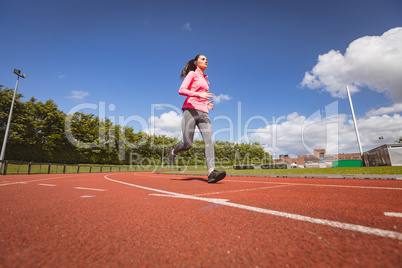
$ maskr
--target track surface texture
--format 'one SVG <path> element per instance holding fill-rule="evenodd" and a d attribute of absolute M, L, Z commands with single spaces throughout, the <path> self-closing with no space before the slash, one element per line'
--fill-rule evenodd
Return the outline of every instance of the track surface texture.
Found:
<path fill-rule="evenodd" d="M 204 176 L 154 174 L 150 173 L 100 173 L 94 174 L 36 175 L 0 176 L 0 267 L 235 267 L 401 267 L 402 225 L 402 181 L 388 180 L 369 180 L 239 177 L 228 177 L 216 184 L 208 184 Z"/>

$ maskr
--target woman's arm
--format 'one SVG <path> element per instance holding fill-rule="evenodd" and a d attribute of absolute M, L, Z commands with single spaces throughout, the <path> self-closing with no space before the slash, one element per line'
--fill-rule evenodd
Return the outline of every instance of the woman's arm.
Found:
<path fill-rule="evenodd" d="M 194 77 L 195 73 L 195 72 L 192 71 L 187 75 L 179 89 L 179 94 L 184 96 L 191 97 L 198 97 L 206 99 L 211 98 L 213 98 L 214 94 L 213 93 L 205 92 L 199 92 L 191 91 L 189 88 L 192 81 Z"/>
<path fill-rule="evenodd" d="M 189 88 L 192 81 L 194 77 L 195 73 L 196 72 L 192 71 L 188 73 L 188 74 L 185 78 L 181 86 L 180 85 L 179 94 L 181 95 L 191 97 L 198 97 L 199 95 L 199 93 L 192 91 Z"/>

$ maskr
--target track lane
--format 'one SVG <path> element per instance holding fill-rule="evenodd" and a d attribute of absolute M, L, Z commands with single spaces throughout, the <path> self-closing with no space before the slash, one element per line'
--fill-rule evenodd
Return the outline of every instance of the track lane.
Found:
<path fill-rule="evenodd" d="M 106 179 L 111 181 L 138 188 L 147 190 L 153 192 L 157 192 L 150 195 L 156 196 L 160 196 L 176 198 L 190 199 L 213 203 L 219 205 L 229 206 L 241 209 L 257 212 L 298 220 L 304 221 L 317 224 L 321 224 L 343 229 L 356 231 L 390 238 L 394 238 L 402 241 L 402 233 L 365 226 L 330 220 L 323 218 L 314 218 L 307 216 L 268 209 L 266 209 L 259 207 L 230 202 L 229 199 L 215 198 L 208 198 L 191 195 L 187 195 L 179 193 L 171 192 L 159 189 L 151 188 L 117 180 L 110 179 L 108 176 L 105 176 Z M 229 194 L 226 192 L 220 192 L 219 195 Z M 231 191 L 231 195 L 234 192 L 238 193 L 240 190 Z M 314 200 L 317 194 L 314 192 Z M 338 195 L 336 199 L 340 199 Z M 360 189 L 366 189 L 365 187 Z"/>
<path fill-rule="evenodd" d="M 46 176 L 28 177 L 25 184 L 16 184 L 0 187 L 2 224 L 0 249 L 3 253 L 0 263 L 5 266 L 35 266 L 39 264 L 46 266 L 64 265 L 133 266 L 223 266 L 295 266 L 343 266 L 347 265 L 362 266 L 381 266 L 398 267 L 400 263 L 400 240 L 387 238 L 284 218 L 198 200 L 157 196 L 145 189 L 138 189 L 103 179 L 106 174 L 90 174 L 77 176 L 46 180 Z M 352 188 L 302 185 L 283 185 L 284 180 L 269 179 L 273 188 L 246 190 L 267 186 L 263 184 L 234 182 L 238 180 L 250 180 L 250 178 L 232 178 L 215 185 L 205 184 L 205 178 L 196 176 L 163 175 L 146 173 L 114 173 L 106 176 L 130 183 L 180 194 L 203 198 L 229 199 L 229 202 L 266 209 L 283 208 L 283 211 L 316 213 L 339 219 L 346 213 L 340 208 L 333 206 L 331 202 L 338 200 L 340 204 L 347 205 L 356 198 L 357 204 L 347 206 L 360 208 L 367 199 Z M 358 183 L 347 180 L 350 185 L 401 188 L 401 183 L 362 181 Z M 341 185 L 347 181 L 289 179 L 288 183 L 320 184 L 334 184 Z M 390 196 L 390 192 L 399 190 L 367 189 L 358 191 L 369 191 L 369 195 L 384 192 L 390 201 L 400 201 L 400 195 Z M 358 220 L 378 224 L 380 215 L 371 215 Z M 396 230 L 401 230 L 400 218 L 380 216 L 397 225 Z M 48 184 L 57 185 L 52 187 L 37 184 Z M 95 191 L 90 189 L 103 189 L 107 191 Z M 82 195 L 93 195 L 84 199 Z M 349 189 L 345 194 L 341 194 L 345 189 Z M 305 190 L 312 187 L 316 190 Z M 256 182 L 265 180 L 258 178 Z M 378 199 L 385 198 L 381 194 Z"/>

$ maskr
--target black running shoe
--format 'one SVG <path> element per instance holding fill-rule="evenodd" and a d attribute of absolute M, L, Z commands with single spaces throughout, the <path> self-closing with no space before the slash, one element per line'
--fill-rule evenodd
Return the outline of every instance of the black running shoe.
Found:
<path fill-rule="evenodd" d="M 175 154 L 174 156 L 173 151 L 175 149 L 171 149 L 173 150 L 170 150 L 168 158 L 168 164 L 170 165 L 174 165 Z"/>
<path fill-rule="evenodd" d="M 208 183 L 215 183 L 219 181 L 224 179 L 226 175 L 226 172 L 224 170 L 220 171 L 214 170 L 209 174 L 208 179 Z"/>

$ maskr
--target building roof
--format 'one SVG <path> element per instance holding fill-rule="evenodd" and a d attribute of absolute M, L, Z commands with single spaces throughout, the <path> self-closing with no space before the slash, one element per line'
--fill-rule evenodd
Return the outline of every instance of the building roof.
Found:
<path fill-rule="evenodd" d="M 395 143 L 393 144 L 384 144 L 380 146 L 377 147 L 365 152 L 366 153 L 378 150 L 384 148 L 389 148 L 402 147 L 402 143 Z"/>

